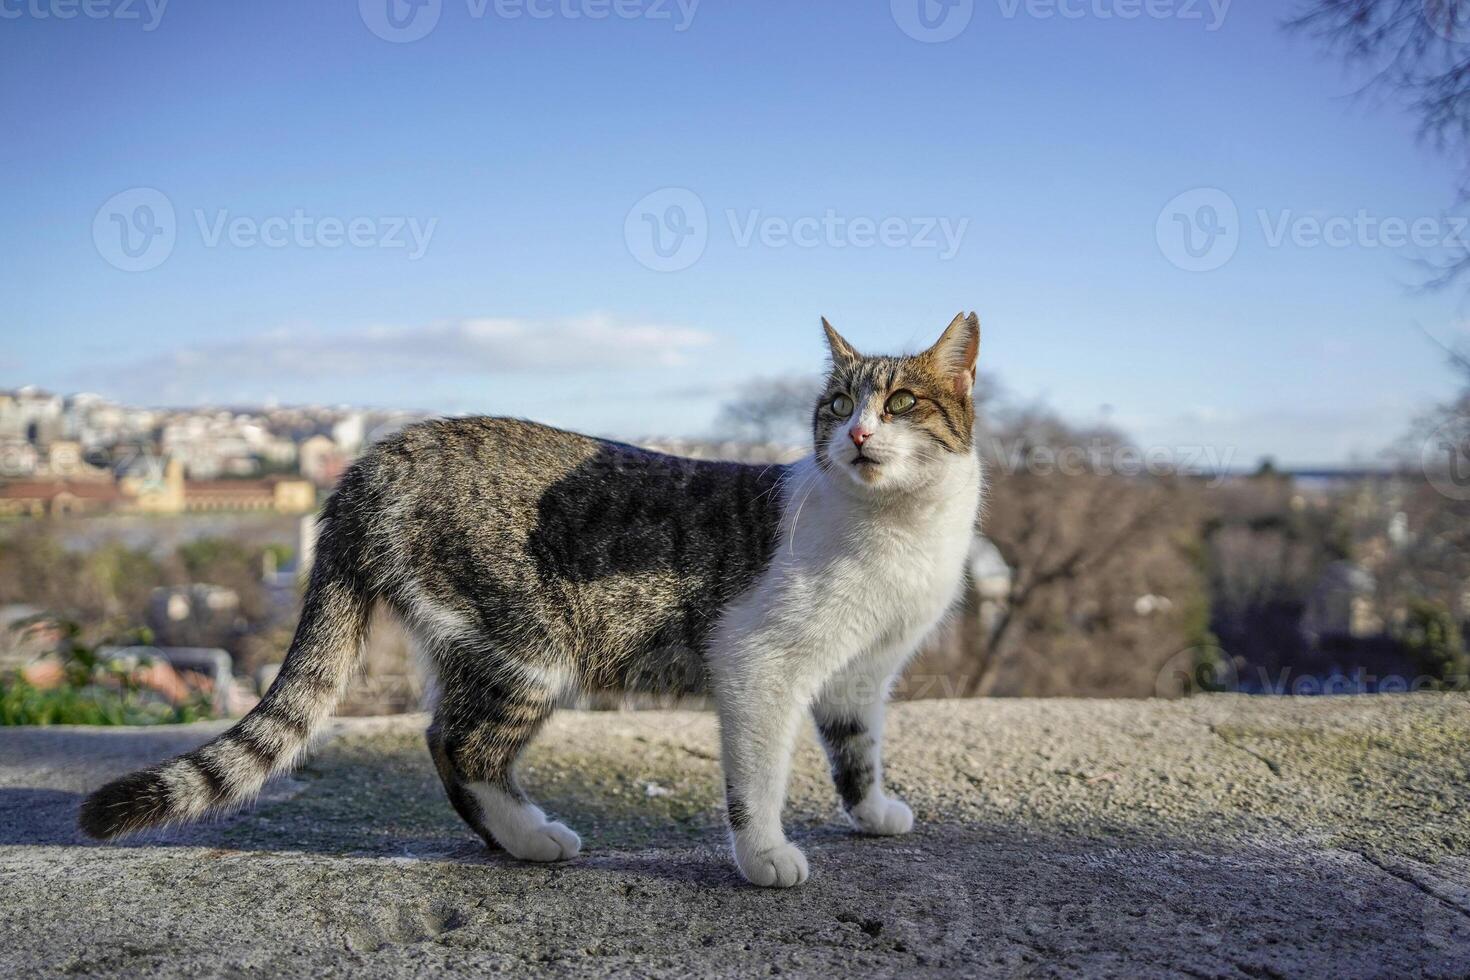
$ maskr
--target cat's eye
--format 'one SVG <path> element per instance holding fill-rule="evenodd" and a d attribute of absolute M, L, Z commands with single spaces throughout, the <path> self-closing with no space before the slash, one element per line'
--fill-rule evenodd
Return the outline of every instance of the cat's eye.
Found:
<path fill-rule="evenodd" d="M 885 410 L 888 414 L 896 416 L 905 414 L 914 408 L 917 403 L 917 397 L 907 390 L 900 390 L 889 397 L 885 406 Z"/>
<path fill-rule="evenodd" d="M 839 418 L 847 418 L 852 414 L 855 406 L 853 401 L 848 395 L 839 393 L 833 397 L 829 405 L 831 411 Z"/>

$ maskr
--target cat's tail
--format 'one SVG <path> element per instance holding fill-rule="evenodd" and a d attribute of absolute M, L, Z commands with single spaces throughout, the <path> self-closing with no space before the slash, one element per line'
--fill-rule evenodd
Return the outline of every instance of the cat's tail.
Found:
<path fill-rule="evenodd" d="M 328 718 L 357 665 L 366 636 L 372 598 L 364 583 L 357 554 L 360 541 L 344 523 L 330 518 L 342 494 L 328 504 L 300 622 L 277 677 L 259 704 L 232 728 L 196 750 L 109 783 L 86 798 L 79 813 L 79 827 L 93 838 L 106 839 L 158 826 L 186 822 L 252 799 L 271 775 L 290 768 L 307 747 L 311 736 Z"/>

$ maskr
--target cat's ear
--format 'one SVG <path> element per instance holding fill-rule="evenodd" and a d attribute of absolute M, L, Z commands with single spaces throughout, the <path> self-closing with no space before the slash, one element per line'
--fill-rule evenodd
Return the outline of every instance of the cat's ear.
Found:
<path fill-rule="evenodd" d="M 980 327 L 978 318 L 973 311 L 967 315 L 962 312 L 955 317 L 935 344 L 922 355 L 941 374 L 952 381 L 956 394 L 960 397 L 968 397 L 975 383 L 976 369 L 980 339 Z"/>
<path fill-rule="evenodd" d="M 829 348 L 831 360 L 834 367 L 844 367 L 861 359 L 861 355 L 833 328 L 824 316 L 821 321 Z"/>

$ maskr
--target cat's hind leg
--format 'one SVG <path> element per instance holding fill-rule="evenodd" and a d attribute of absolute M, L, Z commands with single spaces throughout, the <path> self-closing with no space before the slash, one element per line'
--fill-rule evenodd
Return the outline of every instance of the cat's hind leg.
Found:
<path fill-rule="evenodd" d="M 439 677 L 441 693 L 427 741 L 454 810 L 489 844 L 497 844 L 519 860 L 558 861 L 576 856 L 581 848 L 579 836 L 563 824 L 550 820 L 521 790 L 514 776 L 514 765 L 522 751 L 553 711 L 557 689 L 529 678 L 446 678 L 442 668 Z"/>
<path fill-rule="evenodd" d="M 487 829 L 484 816 L 476 799 L 471 795 L 455 770 L 445 747 L 445 741 L 437 719 L 426 732 L 426 739 L 432 760 L 452 806 L 465 823 L 479 835 L 490 849 L 498 851 L 501 847 Z"/>

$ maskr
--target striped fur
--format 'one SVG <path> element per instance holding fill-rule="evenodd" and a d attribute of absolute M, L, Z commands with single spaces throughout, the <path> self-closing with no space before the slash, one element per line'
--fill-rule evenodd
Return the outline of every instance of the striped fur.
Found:
<path fill-rule="evenodd" d="M 883 794 L 880 755 L 884 701 L 890 680 L 941 618 L 957 592 L 983 484 L 970 433 L 978 325 L 972 315 L 955 319 L 935 347 L 912 357 L 864 357 L 827 325 L 833 368 L 813 414 L 814 454 L 790 466 L 753 466 L 683 459 L 507 418 L 461 418 L 414 425 L 374 446 L 347 472 L 324 509 L 316 560 L 297 632 L 277 680 L 256 708 L 230 730 L 194 752 L 108 784 L 86 799 L 79 818 L 84 831 L 102 838 L 197 818 L 250 800 L 271 775 L 291 767 L 329 714 L 358 662 L 370 611 L 384 605 L 405 623 L 431 679 L 434 719 L 425 740 L 452 807 L 485 842 L 527 860 L 563 860 L 579 853 L 580 838 L 537 808 L 515 781 L 515 762 L 566 691 L 712 694 L 720 711 L 729 819 L 736 862 L 749 880 L 764 885 L 792 885 L 806 878 L 805 858 L 781 835 L 780 816 L 792 738 L 801 719 L 813 715 L 829 751 L 841 801 L 854 826 L 867 833 L 903 833 L 913 824 L 907 807 Z"/>

